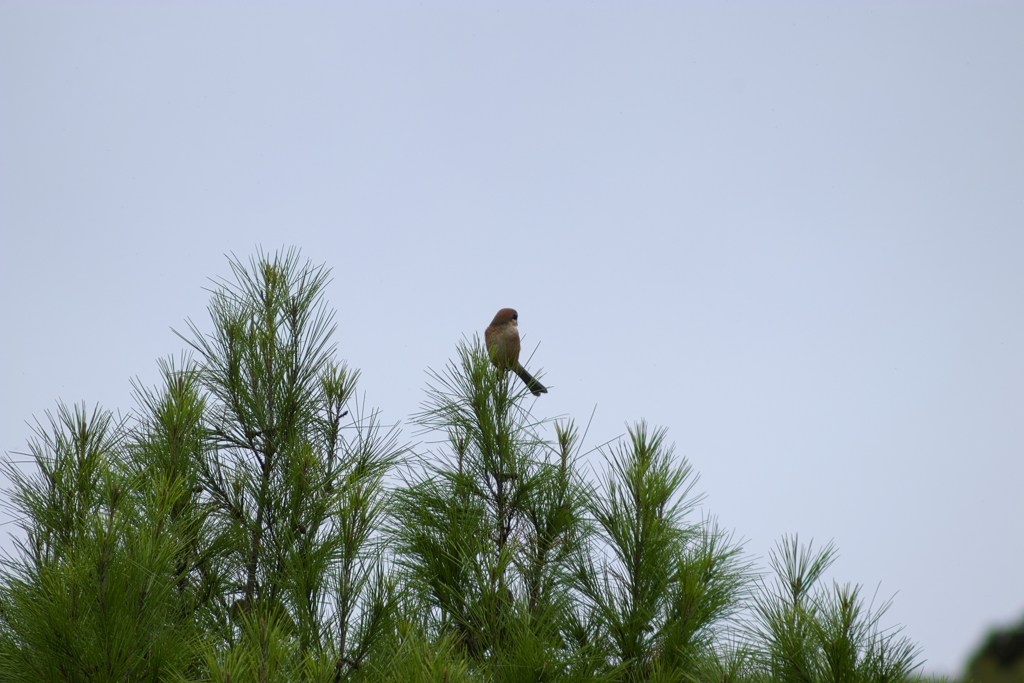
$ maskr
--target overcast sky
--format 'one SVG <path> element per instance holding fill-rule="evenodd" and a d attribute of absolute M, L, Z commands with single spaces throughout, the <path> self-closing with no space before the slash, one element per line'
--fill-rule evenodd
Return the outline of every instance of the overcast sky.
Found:
<path fill-rule="evenodd" d="M 481 332 L 499 307 L 517 307 L 525 345 L 551 390 L 534 405 L 539 416 L 594 417 L 587 445 L 598 446 L 641 417 L 662 427 L 700 474 L 706 505 L 762 561 L 784 533 L 837 544 L 841 555 L 830 576 L 895 599 L 887 618 L 922 646 L 927 671 L 956 674 L 989 627 L 1024 615 L 1024 306 L 1024 4 L 1018 2 L 698 3 L 519 2 L 304 4 L 298 9 L 251 3 L 1 3 L 0 17 L 0 452 L 24 452 L 31 420 L 63 400 L 128 412 L 134 407 L 129 379 L 157 383 L 157 359 L 181 352 L 187 319 L 208 330 L 208 278 L 231 275 L 225 256 L 297 245 L 305 257 L 334 269 L 328 300 L 337 311 L 339 355 L 360 370 L 367 402 L 403 425 L 419 407 L 429 368 L 442 369 L 462 337 Z"/>

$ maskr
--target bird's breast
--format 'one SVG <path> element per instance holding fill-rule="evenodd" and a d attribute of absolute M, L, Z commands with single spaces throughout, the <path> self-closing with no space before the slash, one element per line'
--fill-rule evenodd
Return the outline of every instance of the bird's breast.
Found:
<path fill-rule="evenodd" d="M 489 353 L 494 364 L 500 368 L 514 367 L 518 363 L 519 348 L 520 344 L 518 332 L 513 324 L 507 324 L 498 327 L 492 326 L 485 331 L 485 338 Z"/>

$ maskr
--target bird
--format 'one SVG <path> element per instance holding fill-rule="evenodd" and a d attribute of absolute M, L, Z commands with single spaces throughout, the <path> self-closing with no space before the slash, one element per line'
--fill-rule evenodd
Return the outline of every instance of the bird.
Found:
<path fill-rule="evenodd" d="M 491 361 L 501 371 L 511 370 L 519 376 L 533 395 L 537 396 L 549 390 L 527 372 L 519 362 L 520 346 L 520 339 L 518 331 L 518 312 L 511 308 L 502 308 L 497 313 L 492 321 L 485 331 L 485 341 Z"/>

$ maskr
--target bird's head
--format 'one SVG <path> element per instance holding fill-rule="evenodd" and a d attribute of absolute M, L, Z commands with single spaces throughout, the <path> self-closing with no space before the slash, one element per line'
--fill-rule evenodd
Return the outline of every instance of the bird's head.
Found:
<path fill-rule="evenodd" d="M 511 308 L 504 308 L 498 311 L 491 323 L 491 326 L 502 326 L 510 323 L 515 326 L 517 326 L 518 315 L 516 310 Z"/>

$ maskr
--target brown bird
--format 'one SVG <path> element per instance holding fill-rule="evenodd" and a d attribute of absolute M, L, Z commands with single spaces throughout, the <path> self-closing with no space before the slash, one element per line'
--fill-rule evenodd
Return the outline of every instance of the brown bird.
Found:
<path fill-rule="evenodd" d="M 485 331 L 485 341 L 492 363 L 500 370 L 511 370 L 519 376 L 533 395 L 538 396 L 543 393 L 547 393 L 547 389 L 527 372 L 519 362 L 520 344 L 517 319 L 518 315 L 516 310 L 509 308 L 502 308 L 496 315 Z"/>

